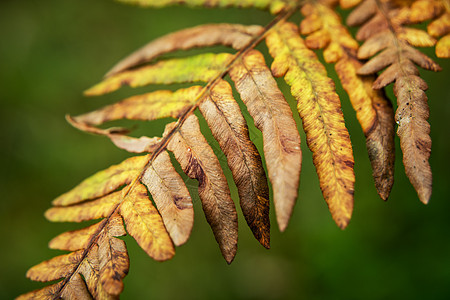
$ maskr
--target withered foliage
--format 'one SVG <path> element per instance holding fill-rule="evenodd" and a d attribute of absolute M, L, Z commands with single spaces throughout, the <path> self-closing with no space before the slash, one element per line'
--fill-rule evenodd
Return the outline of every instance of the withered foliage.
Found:
<path fill-rule="evenodd" d="M 124 86 L 138 87 L 153 84 L 191 83 L 191 86 L 174 91 L 162 90 L 136 95 L 86 114 L 66 119 L 80 130 L 108 137 L 118 147 L 132 153 L 143 153 L 95 174 L 55 200 L 45 216 L 54 222 L 80 222 L 99 219 L 97 223 L 83 229 L 62 233 L 50 242 L 49 247 L 70 252 L 33 266 L 26 275 L 31 279 L 44 282 L 59 281 L 41 289 L 22 295 L 19 299 L 116 299 L 123 290 L 122 280 L 128 272 L 129 259 L 125 243 L 119 237 L 128 233 L 151 258 L 162 261 L 172 258 L 176 247 L 185 243 L 190 236 L 194 219 L 191 196 L 182 178 L 174 167 L 169 151 L 187 176 L 198 181 L 198 192 L 205 215 L 225 260 L 230 264 L 236 255 L 238 235 L 237 211 L 218 158 L 202 133 L 198 120 L 201 114 L 225 156 L 238 192 L 240 208 L 255 238 L 266 248 L 270 247 L 269 193 L 268 180 L 272 183 L 274 207 L 279 230 L 286 230 L 298 195 L 302 157 L 299 134 L 293 113 L 300 115 L 324 198 L 337 225 L 344 229 L 351 219 L 355 181 L 353 151 L 335 84 L 313 50 L 323 49 L 323 60 L 334 65 L 341 84 L 347 92 L 365 136 L 376 188 L 381 198 L 387 200 L 393 184 L 394 162 L 394 135 L 396 122 L 406 173 L 423 203 L 427 203 L 431 195 L 432 175 L 428 160 L 431 152 L 430 126 L 427 122 L 429 114 L 426 94 L 427 84 L 421 79 L 417 66 L 434 71 L 440 71 L 439 65 L 415 47 L 436 47 L 437 57 L 448 57 L 450 52 L 450 5 L 448 0 L 315 0 L 307 1 L 285 0 L 203 0 L 120 0 L 135 5 L 155 7 L 177 4 L 213 7 L 253 7 L 269 10 L 275 17 L 269 25 L 210 24 L 181 30 L 151 42 L 120 62 L 108 72 L 103 81 L 84 92 L 89 96 L 110 93 Z M 173 117 L 161 137 L 131 137 L 126 129 L 97 127 L 110 121 L 123 119 L 149 121 Z M 263 138 L 263 153 L 259 153 L 249 136 L 247 123 L 233 94 L 234 87 Z M 233 48 L 235 53 L 206 53 L 180 58 L 168 58 L 165 54 L 176 51 L 213 46 L 220 45 Z M 297 103 L 297 111 L 292 111 L 274 77 L 284 77 Z M 352 8 L 346 24 L 359 27 L 356 39 L 352 37 L 336 10 L 337 5 L 344 9 Z M 393 82 L 397 108 L 394 119 L 393 106 L 382 89 Z M 274 60 L 269 68 L 264 57 L 255 47 L 264 42 Z M 305 16 L 299 26 L 287 20 L 296 12 Z M 428 22 L 428 33 L 409 25 Z M 263 167 L 262 155 L 265 159 L 267 175 Z"/>

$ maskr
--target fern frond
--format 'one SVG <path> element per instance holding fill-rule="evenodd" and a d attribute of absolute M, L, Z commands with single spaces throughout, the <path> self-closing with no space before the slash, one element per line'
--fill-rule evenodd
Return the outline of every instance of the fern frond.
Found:
<path fill-rule="evenodd" d="M 158 261 L 169 260 L 175 253 L 175 248 L 188 240 L 193 226 L 194 216 L 191 196 L 167 151 L 172 153 L 187 176 L 198 181 L 198 192 L 204 213 L 225 260 L 230 264 L 236 255 L 238 236 L 238 216 L 225 175 L 217 156 L 202 133 L 196 113 L 200 112 L 226 158 L 238 191 L 240 206 L 246 221 L 256 239 L 266 248 L 270 248 L 269 189 L 260 153 L 250 139 L 247 123 L 233 94 L 235 88 L 263 138 L 263 150 L 269 179 L 272 184 L 276 218 L 281 231 L 285 230 L 292 215 L 298 192 L 302 158 L 299 132 L 292 112 L 274 77 L 283 77 L 291 87 L 320 182 L 320 187 L 336 225 L 343 229 L 348 225 L 352 214 L 355 177 L 353 151 L 334 83 L 312 49 L 322 49 L 326 63 L 333 63 L 342 85 L 348 94 L 364 133 L 378 193 L 386 201 L 393 183 L 394 149 L 394 116 L 392 106 L 381 89 L 393 81 L 398 105 L 396 116 L 406 172 L 423 202 L 428 202 L 431 194 L 431 170 L 428 163 L 431 147 L 425 82 L 419 77 L 416 65 L 436 71 L 441 67 L 413 47 L 434 45 L 437 41 L 426 32 L 404 26 L 430 19 L 429 33 L 435 37 L 445 35 L 439 53 L 448 52 L 448 2 L 368 0 L 273 1 L 263 0 L 118 0 L 122 2 L 144 6 L 159 7 L 175 4 L 212 7 L 252 7 L 269 10 L 275 17 L 266 27 L 228 24 L 210 24 L 182 30 L 157 39 L 122 60 L 107 73 L 104 80 L 86 91 L 84 95 L 93 96 L 114 92 L 123 86 L 140 87 L 155 84 L 167 85 L 177 83 L 191 85 L 174 91 L 161 90 L 135 95 L 118 102 L 79 116 L 67 118 L 70 123 L 80 130 L 108 137 L 118 147 L 132 153 L 143 153 L 93 175 L 53 201 L 53 206 L 45 214 L 49 220 L 60 222 L 80 222 L 102 219 L 97 223 L 78 230 L 62 233 L 50 242 L 49 247 L 70 252 L 32 267 L 26 275 L 34 281 L 60 281 L 42 289 L 25 294 L 19 298 L 117 299 L 123 289 L 123 279 L 128 272 L 129 260 L 125 242 L 117 238 L 128 232 L 148 255 Z M 149 121 L 173 117 L 161 137 L 131 137 L 125 128 L 100 128 L 108 122 L 123 119 Z M 334 9 L 338 2 L 346 8 L 358 5 L 347 19 L 350 24 L 363 24 L 356 37 L 366 42 L 360 47 L 343 25 Z M 232 47 L 235 53 L 206 53 L 180 58 L 168 58 L 163 55 L 176 51 L 215 46 Z M 262 54 L 254 48 L 264 40 L 274 61 L 269 69 Z M 299 28 L 286 20 L 300 9 L 305 18 Z M 386 67 L 385 71 L 377 78 L 372 75 Z M 417 13 L 417 9 L 427 11 L 422 17 Z M 359 59 L 370 59 L 364 65 Z M 308 36 L 304 42 L 300 33 Z"/>
<path fill-rule="evenodd" d="M 417 29 L 412 29 L 402 26 L 410 21 L 411 15 L 409 6 L 403 6 L 394 2 L 375 0 L 366 0 L 352 12 L 347 21 L 350 25 L 365 23 L 358 31 L 357 37 L 366 41 L 358 51 L 358 58 L 363 59 L 369 58 L 382 50 L 382 52 L 370 60 L 359 69 L 358 73 L 363 75 L 372 74 L 386 68 L 373 84 L 373 88 L 379 89 L 395 81 L 396 93 L 403 95 L 396 113 L 396 120 L 399 125 L 397 133 L 401 140 L 401 146 L 403 153 L 403 160 L 408 177 L 418 193 L 419 199 L 424 203 L 428 203 L 431 193 L 431 170 L 428 160 L 431 150 L 431 141 L 429 137 L 429 124 L 425 121 L 428 117 L 428 107 L 426 103 L 426 98 L 422 94 L 426 88 L 422 80 L 415 79 L 419 73 L 416 64 L 425 69 L 438 71 L 442 68 L 424 54 L 414 48 L 414 46 L 432 46 L 436 41 L 425 32 Z M 410 114 L 401 114 L 401 103 L 411 105 Z M 406 145 L 418 143 L 417 147 L 410 147 Z M 412 126 L 411 131 L 404 128 Z M 406 130 L 410 134 L 403 134 Z M 416 165 L 420 161 L 420 168 Z M 411 119 L 415 121 L 410 124 Z M 427 110 L 426 114 L 423 109 Z M 423 147 L 419 145 L 427 145 Z"/>
<path fill-rule="evenodd" d="M 366 144 L 373 171 L 373 175 L 378 193 L 383 200 L 387 200 L 393 185 L 395 156 L 394 147 L 394 115 L 391 104 L 382 92 L 374 91 L 372 85 L 374 78 L 370 76 L 361 76 L 356 73 L 361 65 L 356 56 L 359 45 L 342 24 L 340 18 L 334 10 L 335 1 L 314 1 L 302 6 L 302 14 L 306 17 L 300 24 L 300 33 L 308 35 L 305 42 L 308 48 L 313 49 L 324 48 L 323 54 L 326 62 L 335 64 L 335 68 L 343 87 L 346 91 L 355 110 L 359 121 L 366 137 Z"/>

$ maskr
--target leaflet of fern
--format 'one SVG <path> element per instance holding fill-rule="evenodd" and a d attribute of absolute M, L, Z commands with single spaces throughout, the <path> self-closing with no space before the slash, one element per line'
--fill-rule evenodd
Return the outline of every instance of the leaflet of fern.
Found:
<path fill-rule="evenodd" d="M 130 183 L 133 178 L 139 174 L 146 163 L 149 157 L 141 156 L 136 156 L 125 160 L 121 163 L 117 165 L 109 167 L 108 169 L 98 172 L 94 175 L 86 179 L 70 191 L 53 200 L 52 204 L 55 206 L 65 206 L 100 197 L 105 195 L 114 191 L 122 185 Z"/>
<path fill-rule="evenodd" d="M 270 54 L 275 58 L 272 67 L 273 74 L 278 77 L 284 76 L 286 81 L 291 87 L 291 92 L 298 102 L 297 106 L 307 138 L 308 145 L 313 153 L 313 159 L 319 178 L 321 188 L 334 220 L 340 228 L 345 228 L 350 220 L 353 207 L 354 179 L 355 180 L 353 169 L 354 162 L 350 139 L 345 125 L 338 95 L 334 92 L 334 82 L 327 76 L 325 68 L 321 65 L 314 53 L 307 49 L 303 41 L 299 36 L 297 26 L 291 23 L 281 23 L 272 29 L 266 39 Z"/>
<path fill-rule="evenodd" d="M 383 92 L 372 90 L 374 78 L 370 76 L 358 76 L 357 71 L 363 65 L 355 58 L 359 46 L 343 25 L 339 17 L 332 7 L 336 1 L 311 2 L 302 7 L 302 13 L 306 18 L 301 22 L 300 33 L 308 35 L 305 42 L 308 48 L 315 49 L 324 48 L 323 55 L 326 62 L 335 63 L 335 68 L 343 87 L 347 93 L 366 137 L 366 143 L 372 167 L 374 180 L 378 193 L 383 200 L 387 200 L 393 185 L 394 179 L 393 175 L 395 158 L 394 143 L 394 114 L 389 100 L 385 97 Z"/>
<path fill-rule="evenodd" d="M 54 238 L 49 242 L 49 248 L 54 249 L 69 251 L 75 251 L 84 249 L 88 247 L 91 237 L 96 234 L 96 232 L 100 231 L 104 221 L 101 222 L 97 223 L 82 229 L 70 231 L 62 233 Z"/>
<path fill-rule="evenodd" d="M 253 7 L 261 9 L 269 9 L 273 13 L 277 13 L 286 6 L 286 1 L 278 0 L 116 0 L 123 3 L 138 5 L 148 7 L 164 7 L 169 5 L 180 4 L 184 4 L 189 6 L 210 7 Z"/>
<path fill-rule="evenodd" d="M 177 118 L 189 109 L 195 102 L 197 96 L 203 87 L 196 86 L 184 89 L 180 89 L 175 92 L 164 90 L 157 91 L 134 96 L 111 105 L 109 105 L 95 111 L 75 117 L 74 121 L 85 123 L 91 125 L 99 125 L 109 121 L 121 119 L 142 120 L 148 121 L 168 117 Z"/>
<path fill-rule="evenodd" d="M 394 91 L 397 98 L 398 107 L 395 118 L 398 124 L 397 134 L 400 138 L 400 144 L 403 154 L 403 161 L 406 173 L 417 192 L 421 201 L 426 204 L 430 199 L 432 188 L 432 176 L 430 166 L 428 162 L 431 152 L 430 126 L 427 121 L 429 114 L 429 110 L 426 95 L 424 91 L 428 88 L 425 82 L 420 77 L 413 75 L 398 78 L 394 86 Z"/>
<path fill-rule="evenodd" d="M 357 75 L 357 70 L 363 65 L 358 60 L 348 57 L 337 62 L 335 66 L 339 77 L 344 88 L 347 92 L 355 110 L 357 118 L 363 130 L 366 137 L 366 145 L 373 172 L 373 175 L 378 193 L 383 200 L 387 200 L 393 185 L 394 180 L 395 145 L 394 140 L 394 114 L 392 104 L 382 91 L 371 89 L 375 78 L 368 76 L 361 76 Z"/>
<path fill-rule="evenodd" d="M 143 156 L 129 158 L 117 165 L 112 166 L 105 170 L 101 171 L 86 179 L 74 188 L 68 192 L 55 199 L 52 203 L 55 206 L 66 206 L 88 200 L 97 198 L 109 194 L 125 184 L 129 184 L 142 170 L 148 161 L 148 157 Z"/>
<path fill-rule="evenodd" d="M 138 87 L 150 84 L 168 84 L 182 82 L 196 82 L 200 81 L 207 82 L 218 76 L 232 58 L 231 54 L 225 53 L 217 54 L 207 53 L 186 58 L 182 58 L 166 60 L 147 66 L 117 74 L 107 78 L 102 82 L 87 90 L 85 94 L 89 96 L 99 95 L 115 91 L 124 85 L 128 85 L 132 87 Z M 177 72 L 172 71 L 177 69 Z"/>
<path fill-rule="evenodd" d="M 256 239 L 266 248 L 270 248 L 269 191 L 265 174 L 259 153 L 249 137 L 247 124 L 240 110 L 239 106 L 233 97 L 231 86 L 226 81 L 220 80 L 212 89 L 207 99 L 200 104 L 199 108 L 208 123 L 214 137 L 219 142 L 220 146 L 227 158 L 229 167 L 232 172 L 234 180 L 238 189 L 241 207 L 245 218 Z"/>
<path fill-rule="evenodd" d="M 278 224 L 281 231 L 285 230 L 292 213 L 297 197 L 301 164 L 300 137 L 290 108 L 266 65 L 262 54 L 257 51 L 249 51 L 242 59 L 233 66 L 229 73 L 236 87 L 254 120 L 256 127 L 263 133 L 264 150 L 269 179 L 272 183 L 274 198 L 274 202 Z"/>
<path fill-rule="evenodd" d="M 137 242 L 146 253 L 155 260 L 162 261 L 172 258 L 175 252 L 172 242 L 166 230 L 162 220 L 158 212 L 149 199 L 146 188 L 142 184 L 137 183 L 128 195 L 124 199 L 120 207 L 120 214 L 123 216 L 128 232 Z"/>
<path fill-rule="evenodd" d="M 253 37 L 261 33 L 264 27 L 255 25 L 249 26 L 245 26 L 237 24 L 208 24 L 182 30 L 166 35 L 151 42 L 139 49 L 116 64 L 106 75 L 108 77 L 121 72 L 138 65 L 149 62 L 159 57 L 164 54 L 180 50 L 186 50 L 198 47 L 205 47 L 217 45 L 229 46 L 237 50 L 242 48 L 250 43 Z"/>
<path fill-rule="evenodd" d="M 113 298 L 121 293 L 123 289 L 123 284 L 122 280 L 128 272 L 129 262 L 125 242 L 114 237 L 126 235 L 123 225 L 121 217 L 115 214 L 109 220 L 105 220 L 91 227 L 99 230 L 98 234 L 89 250 L 80 250 L 53 258 L 31 268 L 27 273 L 27 277 L 40 281 L 51 281 L 66 278 L 58 283 L 22 296 L 26 299 L 27 297 L 44 298 L 57 298 L 61 296 L 65 298 L 75 295 L 79 295 L 84 297 L 92 295 L 96 298 L 106 299 Z M 84 283 L 80 275 L 83 275 L 85 281 Z"/>
<path fill-rule="evenodd" d="M 440 66 L 424 54 L 411 46 L 431 46 L 436 42 L 424 32 L 406 28 L 402 25 L 409 22 L 411 15 L 408 7 L 385 2 L 374 2 L 373 13 L 369 16 L 362 12 L 363 3 L 350 15 L 352 23 L 354 18 L 359 18 L 366 25 L 361 27 L 359 31 L 366 41 L 360 48 L 357 56 L 362 59 L 368 58 L 380 51 L 382 52 L 370 60 L 358 70 L 358 74 L 371 74 L 379 71 L 387 67 L 373 84 L 374 88 L 379 89 L 394 81 L 397 95 L 402 95 L 402 100 L 398 99 L 396 117 L 397 124 L 404 119 L 402 128 L 408 128 L 409 120 L 418 120 L 409 126 L 414 129 L 403 129 L 399 126 L 397 133 L 400 137 L 406 173 L 417 192 L 420 200 L 424 203 L 428 203 L 431 192 L 432 175 L 428 160 L 431 150 L 431 139 L 423 137 L 429 134 L 429 124 L 425 121 L 428 117 L 428 107 L 425 94 L 426 84 L 417 76 L 419 72 L 415 64 L 425 69 L 436 71 L 441 70 Z M 374 19 L 376 19 L 379 28 L 378 33 L 371 27 L 375 26 Z M 417 145 L 418 151 L 414 151 L 409 145 Z M 414 170 L 420 165 L 422 171 Z M 404 114 L 405 109 L 410 114 Z M 365 0 L 370 3 L 373 0 Z M 407 130 L 409 134 L 404 134 Z"/>
<path fill-rule="evenodd" d="M 412 3 L 409 11 L 410 15 L 409 18 L 413 23 L 417 23 L 429 20 L 434 19 L 427 27 L 429 34 L 435 37 L 442 37 L 437 43 L 435 48 L 437 56 L 441 58 L 450 58 L 450 2 L 447 0 L 419 0 Z"/>
<path fill-rule="evenodd" d="M 231 263 L 237 251 L 238 227 L 236 210 L 229 191 L 228 184 L 222 170 L 219 162 L 213 151 L 201 133 L 196 115 L 189 115 L 179 130 L 174 131 L 175 123 L 167 124 L 164 136 L 172 135 L 166 148 L 175 154 L 176 158 L 186 175 L 199 181 L 198 191 L 207 220 L 210 225 L 221 250 L 223 256 L 228 263 Z"/>
<path fill-rule="evenodd" d="M 163 150 L 146 169 L 140 181 L 146 186 L 153 197 L 156 206 L 163 220 L 165 226 L 172 240 L 177 247 L 185 243 L 189 237 L 194 223 L 194 216 L 192 200 L 183 180 L 172 165 L 170 158 L 167 152 Z"/>

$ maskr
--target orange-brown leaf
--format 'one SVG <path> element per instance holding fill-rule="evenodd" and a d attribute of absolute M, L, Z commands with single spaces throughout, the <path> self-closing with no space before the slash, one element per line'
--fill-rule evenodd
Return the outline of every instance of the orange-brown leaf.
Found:
<path fill-rule="evenodd" d="M 167 260 L 173 257 L 175 250 L 171 239 L 165 228 L 161 217 L 156 209 L 153 205 L 148 196 L 146 188 L 141 183 L 136 183 L 136 184 L 125 198 L 120 207 L 120 213 L 123 217 L 126 225 L 127 231 L 136 241 L 145 252 L 151 257 L 156 260 L 161 261 Z"/>
<path fill-rule="evenodd" d="M 239 193 L 240 205 L 245 218 L 256 239 L 266 248 L 270 248 L 269 191 L 265 174 L 259 153 L 249 137 L 247 124 L 240 110 L 239 106 L 233 97 L 231 86 L 225 81 L 221 80 L 214 87 L 207 98 L 200 104 L 199 108 L 208 123 L 213 135 L 218 142 L 226 157 Z"/>
<path fill-rule="evenodd" d="M 396 82 L 394 86 L 394 91 L 397 98 L 398 108 L 395 117 L 398 124 L 397 134 L 400 138 L 400 144 L 403 154 L 403 161 L 406 173 L 417 192 L 420 200 L 426 204 L 430 199 L 432 188 L 432 178 L 431 169 L 428 160 L 431 153 L 431 149 L 430 126 L 427 121 L 429 114 L 429 110 L 425 91 L 427 87 L 426 83 L 419 77 L 410 74 L 410 76 L 400 77 Z"/>
<path fill-rule="evenodd" d="M 210 225 L 221 250 L 223 256 L 228 263 L 231 263 L 237 251 L 238 227 L 236 210 L 233 202 L 231 198 L 227 182 L 222 170 L 219 162 L 213 151 L 201 133 L 198 121 L 195 115 L 189 115 L 179 129 L 175 130 L 175 123 L 168 124 L 165 131 L 164 136 L 170 135 L 172 136 L 167 147 L 173 153 L 180 164 L 184 172 L 190 177 L 198 180 L 199 184 L 198 191 L 207 220 Z"/>
<path fill-rule="evenodd" d="M 91 133 L 108 137 L 117 147 L 133 153 L 153 152 L 159 147 L 160 138 L 155 137 L 151 138 L 144 136 L 139 137 L 141 138 L 136 138 L 124 135 L 130 131 L 122 128 L 115 128 L 101 129 L 93 126 L 87 123 L 84 123 L 82 119 L 77 117 L 73 118 L 69 116 L 66 116 L 67 121 L 76 128 L 85 132 Z"/>
<path fill-rule="evenodd" d="M 162 218 L 165 226 L 174 244 L 178 246 L 184 244 L 188 239 L 192 229 L 194 220 L 194 216 L 192 200 L 183 180 L 173 167 L 167 152 L 163 150 L 148 167 L 140 180 L 148 189 L 152 196 Z"/>
<path fill-rule="evenodd" d="M 208 24 L 182 30 L 166 35 L 151 42 L 136 51 L 115 65 L 106 75 L 107 77 L 144 63 L 149 62 L 159 57 L 164 54 L 179 50 L 186 50 L 197 47 L 206 47 L 216 45 L 222 45 L 229 46 L 237 50 L 239 50 L 250 42 L 255 35 L 260 34 L 263 29 L 261 26 L 254 25 L 252 26 L 245 26 L 237 24 Z"/>
<path fill-rule="evenodd" d="M 58 283 L 53 284 L 37 290 L 35 290 L 19 296 L 15 299 L 20 300 L 24 300 L 35 299 L 39 300 L 54 299 L 56 295 L 60 289 L 62 282 L 58 282 Z M 85 299 L 89 299 L 91 298 L 87 298 Z"/>
<path fill-rule="evenodd" d="M 262 132 L 263 138 L 265 159 L 268 170 L 268 175 L 273 187 L 274 202 L 278 225 L 281 231 L 285 230 L 292 214 L 297 197 L 301 164 L 300 137 L 289 106 L 266 65 L 263 56 L 257 51 L 249 51 L 229 72 L 243 101 L 246 105 L 250 114 L 254 118 L 255 126 Z"/>
<path fill-rule="evenodd" d="M 111 295 L 117 296 L 123 291 L 123 284 L 122 280 L 128 272 L 129 266 L 129 260 L 127 250 L 124 241 L 116 238 L 116 236 L 125 234 L 121 216 L 114 215 L 108 223 L 107 228 L 99 238 L 97 242 L 99 246 L 99 255 L 98 259 L 99 263 L 99 280 L 105 292 Z"/>

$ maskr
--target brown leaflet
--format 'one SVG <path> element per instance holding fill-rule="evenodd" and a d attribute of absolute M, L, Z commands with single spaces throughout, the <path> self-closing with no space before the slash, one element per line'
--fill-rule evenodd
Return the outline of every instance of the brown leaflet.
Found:
<path fill-rule="evenodd" d="M 83 279 L 81 275 L 82 274 L 76 273 L 68 283 L 65 287 L 61 295 L 63 299 L 92 299 L 92 297 L 87 288 L 86 284 Z"/>
<path fill-rule="evenodd" d="M 205 118 L 214 137 L 219 142 L 220 146 L 227 158 L 229 166 L 238 189 L 241 207 L 245 218 L 256 239 L 266 248 L 270 248 L 269 192 L 265 173 L 262 164 L 260 156 L 255 146 L 251 141 L 248 134 L 248 127 L 238 105 L 233 96 L 231 87 L 226 81 L 220 80 L 213 88 L 208 97 L 200 104 L 199 109 Z"/>
<path fill-rule="evenodd" d="M 426 83 L 420 77 L 413 75 L 398 78 L 394 86 L 394 92 L 397 98 L 398 108 L 395 117 L 398 124 L 397 134 L 400 138 L 400 144 L 403 154 L 403 161 L 406 173 L 417 192 L 420 200 L 426 205 L 430 198 L 432 190 L 432 175 L 430 166 L 428 162 L 431 152 L 430 126 L 427 121 L 429 114 L 429 110 L 426 95 L 424 91 L 428 88 Z"/>
<path fill-rule="evenodd" d="M 166 230 L 160 215 L 148 197 L 146 188 L 141 183 L 137 183 L 127 196 L 126 195 L 120 207 L 120 214 L 124 219 L 128 233 L 133 237 L 140 246 L 149 256 L 158 261 L 163 261 L 172 258 L 175 253 L 174 247 L 169 235 Z"/>
<path fill-rule="evenodd" d="M 74 249 L 80 250 L 67 254 L 59 256 L 35 266 L 28 271 L 27 276 L 37 281 L 50 281 L 62 278 L 66 278 L 52 288 L 34 291 L 31 297 L 40 297 L 40 295 L 51 293 L 51 298 L 60 297 L 72 299 L 78 295 L 82 295 L 82 299 L 88 299 L 89 292 L 97 299 L 109 299 L 119 295 L 123 289 L 122 280 L 128 272 L 129 264 L 128 256 L 124 241 L 114 238 L 126 234 L 121 217 L 116 214 L 109 219 L 81 230 L 71 232 L 70 236 L 76 241 L 67 241 L 68 233 L 59 236 L 50 243 L 56 248 L 67 250 Z M 91 241 L 93 243 L 89 249 L 85 249 Z M 81 277 L 80 273 L 85 277 L 86 285 Z M 89 238 L 85 235 L 90 232 Z"/>
<path fill-rule="evenodd" d="M 193 226 L 194 216 L 192 200 L 183 180 L 174 168 L 166 151 L 162 151 L 145 171 L 141 179 L 141 181 L 148 189 L 151 194 L 165 225 L 168 232 L 175 245 L 179 246 L 185 243 L 189 237 Z"/>
<path fill-rule="evenodd" d="M 390 83 L 395 81 L 394 89 L 398 106 L 395 118 L 399 125 L 397 133 L 399 135 L 406 173 L 417 192 L 420 200 L 424 203 L 428 202 L 431 195 L 432 174 L 428 161 L 431 150 L 431 139 L 429 135 L 430 129 L 429 125 L 426 121 L 429 114 L 426 96 L 424 92 L 427 88 L 426 83 L 417 76 L 419 73 L 415 64 L 425 69 L 436 71 L 442 69 L 433 60 L 411 46 L 430 46 L 436 42 L 424 32 L 402 27 L 402 25 L 409 22 L 411 14 L 408 8 L 398 9 L 393 4 L 382 1 L 376 1 L 376 15 L 368 24 L 375 18 L 379 18 L 384 25 L 377 34 L 373 33 L 366 36 L 367 40 L 358 53 L 358 58 L 369 58 L 377 52 L 383 50 L 380 54 L 369 60 L 357 73 L 362 74 L 369 74 L 377 72 L 388 66 L 373 84 L 373 88 L 381 88 Z M 430 11 L 424 13 L 429 15 Z M 362 27 L 360 31 L 366 28 Z"/>
<path fill-rule="evenodd" d="M 74 118 L 66 116 L 67 121 L 76 128 L 85 132 L 91 133 L 108 137 L 118 148 L 134 153 L 141 153 L 145 152 L 150 153 L 154 151 L 159 145 L 160 139 L 156 137 L 152 138 L 144 136 L 137 138 L 124 135 L 129 131 L 123 128 L 114 128 L 102 129 L 95 127 L 91 126 L 91 124 L 85 122 L 89 120 L 83 120 L 83 115 Z"/>
<path fill-rule="evenodd" d="M 119 296 L 123 289 L 123 278 L 127 275 L 129 268 L 129 260 L 126 246 L 124 241 L 116 238 L 116 236 L 122 236 L 126 235 L 125 228 L 124 230 L 122 219 L 119 215 L 115 214 L 106 225 L 107 229 L 102 233 L 97 241 L 99 248 L 98 250 L 99 254 L 98 258 L 99 264 L 99 279 L 102 286 L 106 293 L 115 296 Z"/>
<path fill-rule="evenodd" d="M 111 295 L 106 292 L 100 280 L 99 257 L 99 246 L 95 241 L 90 248 L 87 256 L 82 262 L 79 267 L 79 273 L 83 275 L 85 281 L 90 294 L 91 294 L 94 299 L 118 299 L 118 296 Z M 64 294 L 67 287 L 65 286 L 62 292 Z"/>
<path fill-rule="evenodd" d="M 217 45 L 229 46 L 237 50 L 241 49 L 249 43 L 254 37 L 263 31 L 263 27 L 255 25 L 251 26 L 246 26 L 235 24 L 208 24 L 182 30 L 172 33 L 157 39 L 149 43 L 136 51 L 115 65 L 105 76 L 108 77 L 143 63 L 148 62 L 164 54 L 179 50 L 186 50 L 197 47 L 205 47 Z"/>
<path fill-rule="evenodd" d="M 207 220 L 210 225 L 221 250 L 223 256 L 228 263 L 231 263 L 237 251 L 238 227 L 236 210 L 233 202 L 231 198 L 227 182 L 219 162 L 213 151 L 201 133 L 196 115 L 191 115 L 185 119 L 183 124 L 179 130 L 173 131 L 175 127 L 175 123 L 167 124 L 164 136 L 172 135 L 166 148 L 174 153 L 184 172 L 191 178 L 197 179 L 199 182 L 198 190 L 204 212 Z"/>
<path fill-rule="evenodd" d="M 39 300 L 50 299 L 54 299 L 56 294 L 57 294 L 60 289 L 62 285 L 62 282 L 58 282 L 58 283 L 50 285 L 40 289 L 29 292 L 25 294 L 21 295 L 16 298 L 18 300 L 39 299 Z M 85 299 L 89 299 L 91 298 L 87 298 Z"/>
<path fill-rule="evenodd" d="M 392 104 L 382 91 L 373 90 L 372 86 L 374 78 L 366 76 L 362 77 L 357 75 L 357 71 L 363 64 L 349 56 L 347 56 L 336 63 L 335 68 L 343 87 L 347 92 L 357 115 L 358 120 L 366 137 L 366 144 L 373 172 L 373 176 L 378 193 L 383 200 L 387 200 L 393 185 L 394 179 L 395 145 L 394 140 L 394 114 Z"/>
<path fill-rule="evenodd" d="M 257 51 L 252 50 L 242 57 L 232 68 L 229 73 L 243 101 L 246 105 L 250 114 L 254 118 L 255 126 L 263 133 L 264 151 L 269 178 L 273 187 L 274 201 L 278 225 L 281 231 L 285 230 L 292 213 L 297 197 L 301 165 L 300 137 L 291 110 L 266 64 L 262 55 Z"/>

